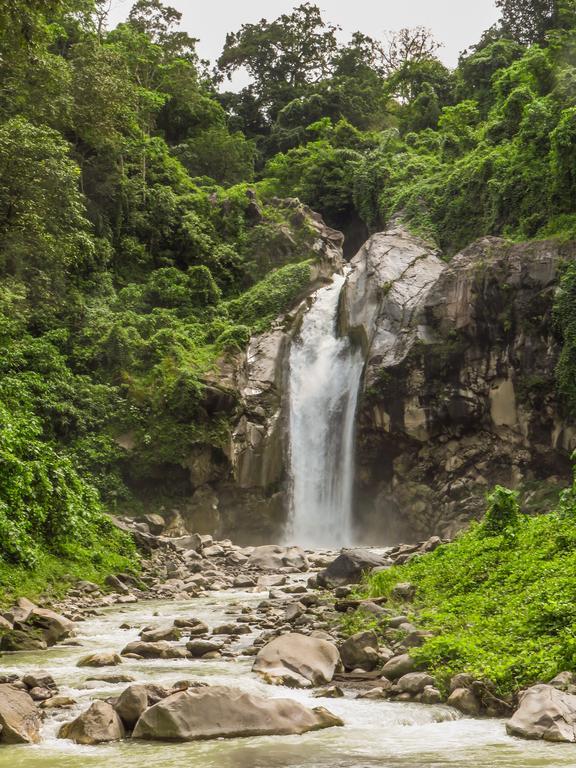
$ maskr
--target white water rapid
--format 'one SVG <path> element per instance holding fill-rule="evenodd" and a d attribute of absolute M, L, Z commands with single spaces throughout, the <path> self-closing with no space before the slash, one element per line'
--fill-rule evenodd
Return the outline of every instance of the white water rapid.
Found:
<path fill-rule="evenodd" d="M 325 547 L 338 548 L 352 543 L 352 500 L 353 494 L 355 417 L 363 360 L 361 350 L 353 348 L 348 338 L 337 336 L 337 318 L 339 297 L 345 278 L 335 274 L 332 284 L 317 291 L 313 304 L 304 317 L 299 337 L 293 341 L 290 354 L 289 404 L 290 452 L 290 471 L 292 486 L 292 503 L 287 535 L 291 542 L 307 547 Z"/>

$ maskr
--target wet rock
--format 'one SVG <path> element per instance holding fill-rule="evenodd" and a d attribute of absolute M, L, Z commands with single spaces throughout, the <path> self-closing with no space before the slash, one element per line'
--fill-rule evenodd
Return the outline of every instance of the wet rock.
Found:
<path fill-rule="evenodd" d="M 216 686 L 191 690 L 173 695 L 147 710 L 139 720 L 133 734 L 134 738 L 168 741 L 190 741 L 214 738 L 229 738 L 246 736 L 301 734 L 305 732 L 338 725 L 342 725 L 342 721 L 321 708 L 312 710 L 293 700 L 271 699 L 230 687 Z"/>
<path fill-rule="evenodd" d="M 285 547 L 273 545 L 263 545 L 255 548 L 250 555 L 246 564 L 247 567 L 260 570 L 271 571 L 279 570 L 285 567 L 292 567 L 302 571 L 308 570 L 309 564 L 306 554 L 300 547 Z"/>
<path fill-rule="evenodd" d="M 112 684 L 127 683 L 135 682 L 135 678 L 133 676 L 124 674 L 104 674 L 96 676 L 88 677 L 86 682 L 103 682 Z"/>
<path fill-rule="evenodd" d="M 0 744 L 31 744 L 40 742 L 40 731 L 41 719 L 39 711 L 33 700 L 27 692 L 20 690 L 9 684 L 1 684 L 0 689 Z"/>
<path fill-rule="evenodd" d="M 50 610 L 34 607 L 27 618 L 25 624 L 33 629 L 41 632 L 48 646 L 51 646 L 68 637 L 73 633 L 75 626 L 73 622 L 60 614 Z"/>
<path fill-rule="evenodd" d="M 413 672 L 402 676 L 396 682 L 396 687 L 400 693 L 408 693 L 412 695 L 416 695 L 422 693 L 427 686 L 434 686 L 435 682 L 431 676 L 425 672 Z"/>
<path fill-rule="evenodd" d="M 45 671 L 39 671 L 34 673 L 28 673 L 22 677 L 22 681 L 29 689 L 38 688 L 57 690 L 57 686 L 54 679 L 51 674 Z"/>
<path fill-rule="evenodd" d="M 506 723 L 506 730 L 509 735 L 527 739 L 540 739 L 553 742 L 576 742 L 576 696 L 563 692 L 550 685 L 540 684 L 532 687 L 521 693 L 519 699 L 519 707 L 510 720 Z"/>
<path fill-rule="evenodd" d="M 313 694 L 313 698 L 328 698 L 332 699 L 344 697 L 344 691 L 340 687 L 336 686 L 330 686 L 330 687 L 318 689 Z"/>
<path fill-rule="evenodd" d="M 182 633 L 180 629 L 174 626 L 167 627 L 160 627 L 153 629 L 143 630 L 140 634 L 140 639 L 145 642 L 174 641 L 180 640 Z"/>
<path fill-rule="evenodd" d="M 360 669 L 367 671 L 375 669 L 379 662 L 378 645 L 378 640 L 376 634 L 371 631 L 355 633 L 345 641 L 340 647 L 340 655 L 343 665 L 347 670 Z"/>
<path fill-rule="evenodd" d="M 130 592 L 128 586 L 115 576 L 110 574 L 105 578 L 105 584 L 112 589 L 117 593 L 123 595 L 128 595 Z"/>
<path fill-rule="evenodd" d="M 422 703 L 429 705 L 432 705 L 441 703 L 443 699 L 440 691 L 432 685 L 429 685 L 423 688 L 421 699 Z"/>
<path fill-rule="evenodd" d="M 469 689 L 465 688 L 456 688 L 450 695 L 447 701 L 448 705 L 453 707 L 464 714 L 472 717 L 476 717 L 480 715 L 481 709 L 480 703 L 473 692 Z"/>
<path fill-rule="evenodd" d="M 91 745 L 120 740 L 125 737 L 125 730 L 122 722 L 112 705 L 103 701 L 95 701 L 88 710 L 74 720 L 64 724 L 58 732 L 58 738 L 71 740 L 78 744 Z"/>
<path fill-rule="evenodd" d="M 47 649 L 48 645 L 41 631 L 29 628 L 25 629 L 13 629 L 5 633 L 0 640 L 0 646 L 3 651 L 28 651 L 43 650 Z"/>
<path fill-rule="evenodd" d="M 389 699 L 390 695 L 391 683 L 388 681 L 380 681 L 377 686 L 366 691 L 360 692 L 357 696 L 358 699 L 381 700 Z"/>
<path fill-rule="evenodd" d="M 77 704 L 76 700 L 68 696 L 60 695 L 56 695 L 40 703 L 40 708 L 44 710 L 63 709 L 71 707 Z"/>
<path fill-rule="evenodd" d="M 123 691 L 113 704 L 115 711 L 119 716 L 127 730 L 132 731 L 140 717 L 148 707 L 148 693 L 145 685 L 131 685 Z"/>
<path fill-rule="evenodd" d="M 301 687 L 318 686 L 330 683 L 340 663 L 339 653 L 335 645 L 324 640 L 296 633 L 289 633 L 276 638 L 267 644 L 258 652 L 252 669 L 267 682 Z"/>
<path fill-rule="evenodd" d="M 241 624 L 223 624 L 213 629 L 213 635 L 230 635 L 235 636 L 247 634 L 250 634 L 252 630 L 249 626 Z"/>
<path fill-rule="evenodd" d="M 116 666 L 122 663 L 122 659 L 120 655 L 113 651 L 105 651 L 103 652 L 92 653 L 81 658 L 77 663 L 77 667 L 103 667 Z"/>
<path fill-rule="evenodd" d="M 346 549 L 325 569 L 317 575 L 318 584 L 323 587 L 331 589 L 342 586 L 359 583 L 364 573 L 375 567 L 388 564 L 388 558 L 366 549 Z"/>
<path fill-rule="evenodd" d="M 382 674 L 387 678 L 391 680 L 396 680 L 407 674 L 415 671 L 415 663 L 411 656 L 407 654 L 401 654 L 403 655 L 396 656 L 386 663 L 382 669 Z"/>
<path fill-rule="evenodd" d="M 220 652 L 223 646 L 222 644 L 209 640 L 195 638 L 189 641 L 186 646 L 187 649 L 194 658 L 200 658 L 210 653 Z"/>
<path fill-rule="evenodd" d="M 128 644 L 121 652 L 121 656 L 134 656 L 147 659 L 169 659 L 186 658 L 188 654 L 184 649 L 172 646 L 167 641 L 151 642 L 135 641 Z"/>

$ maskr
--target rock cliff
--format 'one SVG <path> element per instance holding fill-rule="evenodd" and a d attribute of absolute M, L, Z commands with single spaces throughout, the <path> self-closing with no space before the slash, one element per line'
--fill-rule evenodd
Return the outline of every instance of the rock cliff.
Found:
<path fill-rule="evenodd" d="M 570 477 L 569 453 L 576 447 L 576 430 L 564 418 L 556 396 L 554 374 L 560 348 L 552 324 L 552 305 L 562 258 L 573 254 L 574 246 L 548 242 L 512 244 L 492 236 L 476 242 L 445 264 L 427 244 L 399 229 L 373 236 L 354 259 L 342 300 L 342 325 L 365 347 L 366 365 L 358 418 L 357 445 L 357 528 L 372 541 L 374 534 L 390 543 L 402 539 L 418 540 L 431 534 L 450 535 L 484 511 L 484 492 L 497 482 L 522 490 L 527 507 L 538 510 L 540 502 Z"/>
<path fill-rule="evenodd" d="M 311 294 L 343 267 L 343 235 L 327 226 L 319 215 L 295 201 L 285 201 L 294 204 L 295 214 L 304 220 L 314 238 L 309 250 L 312 261 L 310 281 L 293 310 L 278 318 L 270 330 L 251 339 L 247 351 L 233 360 L 223 360 L 214 378 L 220 390 L 228 392 L 235 402 L 235 409 L 228 408 L 231 429 L 223 450 L 216 450 L 211 446 L 199 446 L 188 464 L 194 495 L 184 509 L 184 523 L 190 531 L 231 535 L 238 541 L 252 544 L 273 540 L 286 519 L 287 509 L 285 460 L 288 436 L 286 422 L 287 363 L 291 339 L 298 329 L 303 314 L 309 305 Z"/>

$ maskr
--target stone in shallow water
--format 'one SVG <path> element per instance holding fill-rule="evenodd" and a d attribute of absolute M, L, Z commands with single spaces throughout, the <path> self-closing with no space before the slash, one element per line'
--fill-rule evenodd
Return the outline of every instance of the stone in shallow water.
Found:
<path fill-rule="evenodd" d="M 299 687 L 306 687 L 328 684 L 341 664 L 338 650 L 334 644 L 325 640 L 296 633 L 288 633 L 274 639 L 263 647 L 257 655 L 252 670 L 259 674 L 268 682 Z"/>
<path fill-rule="evenodd" d="M 539 739 L 555 742 L 576 742 L 576 696 L 561 691 L 550 685 L 540 684 L 529 688 L 520 695 L 519 705 L 518 709 L 507 723 L 506 728 L 508 735 L 529 739 Z"/>
<path fill-rule="evenodd" d="M 205 688 L 193 689 L 173 695 L 150 708 L 140 717 L 133 734 L 133 738 L 167 741 L 187 741 L 248 736 L 299 734 L 328 727 L 344 725 L 341 720 L 322 708 L 310 709 L 296 701 L 288 699 L 271 699 L 230 687 L 217 686 Z"/>

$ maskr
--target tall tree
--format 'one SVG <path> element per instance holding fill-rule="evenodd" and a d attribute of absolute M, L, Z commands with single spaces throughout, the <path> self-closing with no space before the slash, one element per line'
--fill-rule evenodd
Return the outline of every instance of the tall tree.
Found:
<path fill-rule="evenodd" d="M 284 14 L 272 22 L 263 19 L 257 24 L 244 24 L 238 32 L 228 34 L 223 52 L 218 62 L 218 69 L 221 75 L 230 76 L 239 69 L 245 68 L 254 81 L 253 90 L 258 97 L 262 108 L 272 116 L 286 103 L 303 92 L 308 85 L 318 82 L 330 73 L 333 59 L 338 47 L 336 37 L 337 27 L 324 21 L 319 8 L 307 2 L 294 9 L 291 14 Z"/>
<path fill-rule="evenodd" d="M 496 0 L 496 5 L 502 12 L 501 24 L 504 32 L 518 42 L 524 44 L 541 43 L 545 42 L 547 32 L 557 27 L 559 22 L 560 0 Z"/>

